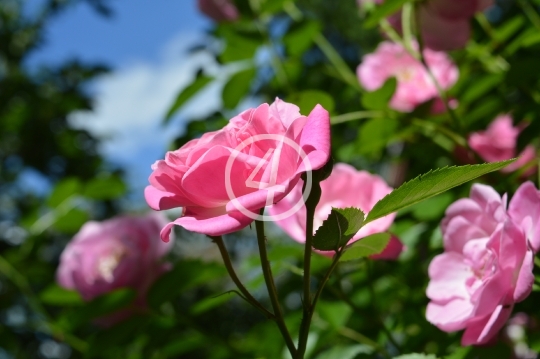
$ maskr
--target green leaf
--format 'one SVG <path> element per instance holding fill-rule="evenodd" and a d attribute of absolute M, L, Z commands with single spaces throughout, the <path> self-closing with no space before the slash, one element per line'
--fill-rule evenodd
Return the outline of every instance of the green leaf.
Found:
<path fill-rule="evenodd" d="M 81 305 L 85 303 L 82 298 L 78 292 L 73 290 L 68 290 L 53 284 L 48 287 L 40 293 L 39 297 L 43 303 L 50 305 L 61 306 L 66 306 Z"/>
<path fill-rule="evenodd" d="M 346 324 L 349 319 L 350 315 L 352 314 L 352 310 L 350 306 L 344 302 L 332 302 L 320 301 L 317 306 L 317 312 L 322 319 L 329 323 L 332 328 L 337 329 L 341 328 Z"/>
<path fill-rule="evenodd" d="M 359 128 L 358 133 L 356 153 L 365 155 L 378 156 L 381 150 L 385 148 L 391 141 L 394 137 L 400 123 L 396 119 L 388 118 L 374 118 L 367 121 Z"/>
<path fill-rule="evenodd" d="M 378 25 L 381 20 L 396 12 L 406 3 L 415 1 L 407 0 L 385 0 L 381 5 L 377 7 L 375 11 L 373 11 L 363 25 L 367 28 L 372 28 Z"/>
<path fill-rule="evenodd" d="M 362 97 L 361 102 L 363 106 L 367 109 L 374 110 L 383 110 L 388 108 L 388 104 L 394 93 L 396 89 L 397 85 L 397 81 L 394 77 L 387 79 L 383 86 L 376 90 L 371 92 L 365 92 Z"/>
<path fill-rule="evenodd" d="M 377 233 L 366 237 L 362 238 L 354 243 L 345 250 L 340 259 L 342 261 L 346 261 L 359 259 L 364 258 L 381 253 L 388 244 L 391 237 L 390 233 Z"/>
<path fill-rule="evenodd" d="M 221 62 L 226 63 L 248 59 L 252 59 L 258 48 L 264 43 L 264 39 L 261 36 L 260 32 L 255 28 L 250 28 L 250 26 L 245 26 L 240 29 L 239 27 L 235 27 L 234 29 L 226 24 L 221 24 L 217 30 L 217 34 L 221 36 L 221 38 L 225 40 L 225 48 L 220 57 Z"/>
<path fill-rule="evenodd" d="M 343 346 L 334 346 L 330 349 L 323 352 L 318 355 L 315 359 L 352 359 L 356 358 L 358 354 L 369 354 L 373 353 L 373 348 L 368 345 L 364 344 L 355 344 L 357 345 Z"/>
<path fill-rule="evenodd" d="M 415 353 L 411 353 L 413 354 L 408 354 L 397 356 L 399 357 L 395 357 L 392 359 L 437 359 L 437 357 L 435 355 L 431 354 Z"/>
<path fill-rule="evenodd" d="M 227 302 L 233 298 L 236 294 L 232 292 L 228 292 L 217 296 L 214 295 L 210 297 L 206 298 L 200 300 L 190 308 L 190 313 L 193 315 L 199 315 L 208 311 Z"/>
<path fill-rule="evenodd" d="M 254 68 L 249 68 L 238 72 L 233 75 L 225 85 L 222 92 L 223 105 L 228 109 L 232 109 L 236 108 L 241 99 L 244 98 L 250 89 L 253 78 L 255 77 L 256 71 Z"/>
<path fill-rule="evenodd" d="M 350 207 L 348 208 L 333 208 L 329 216 L 317 230 L 313 238 L 313 248 L 320 250 L 336 250 L 343 246 L 359 231 L 363 224 L 364 218 L 364 213 L 359 209 Z"/>
<path fill-rule="evenodd" d="M 333 98 L 327 93 L 323 91 L 317 90 L 304 90 L 306 91 L 297 92 L 287 98 L 288 101 L 297 105 L 300 109 L 300 114 L 308 115 L 313 109 L 317 104 L 319 104 L 326 109 L 329 113 L 333 112 L 335 105 Z"/>
<path fill-rule="evenodd" d="M 86 211 L 76 208 L 74 208 L 65 213 L 56 214 L 56 218 L 53 227 L 57 230 L 64 233 L 70 234 L 74 233 L 79 230 L 84 223 L 88 221 L 89 217 L 88 213 Z"/>
<path fill-rule="evenodd" d="M 196 94 L 210 83 L 214 78 L 202 75 L 194 79 L 196 80 L 180 91 L 166 115 L 164 121 L 165 124 L 169 122 L 172 117 L 184 104 Z"/>
<path fill-rule="evenodd" d="M 438 169 L 419 176 L 412 180 L 405 183 L 377 202 L 366 218 L 367 223 L 409 206 L 417 203 L 486 174 L 500 169 L 515 161 L 515 159 L 505 161 L 481 164 L 477 165 L 455 166 Z"/>
<path fill-rule="evenodd" d="M 303 54 L 307 50 L 308 50 L 313 43 L 316 34 L 320 32 L 321 29 L 319 23 L 315 21 L 308 21 L 310 22 L 299 23 L 295 23 L 283 37 L 283 42 L 286 48 L 288 53 L 293 57 L 297 57 Z"/>
<path fill-rule="evenodd" d="M 91 180 L 86 186 L 84 190 L 84 195 L 87 197 L 98 200 L 104 200 L 117 198 L 123 195 L 126 191 L 126 186 L 122 179 L 115 175 L 108 175 L 106 176 L 98 177 Z"/>
<path fill-rule="evenodd" d="M 50 195 L 47 201 L 47 205 L 52 208 L 54 208 L 61 204 L 65 200 L 70 197 L 78 193 L 81 189 L 82 185 L 79 179 L 73 177 L 64 179 L 57 184 Z"/>

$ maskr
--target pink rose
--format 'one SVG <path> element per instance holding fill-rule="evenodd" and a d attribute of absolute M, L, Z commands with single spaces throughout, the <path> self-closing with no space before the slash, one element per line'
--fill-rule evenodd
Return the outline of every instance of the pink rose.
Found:
<path fill-rule="evenodd" d="M 493 5 L 493 0 L 429 0 L 421 4 L 418 11 L 422 38 L 425 46 L 433 50 L 442 51 L 447 51 L 459 49 L 464 47 L 470 37 L 471 28 L 470 21 L 474 14 L 484 10 Z M 402 32 L 401 13 L 397 13 L 389 17 L 389 21 L 398 32 Z"/>
<path fill-rule="evenodd" d="M 149 185 L 145 190 L 145 198 L 152 209 L 160 210 L 183 206 L 184 215 L 162 229 L 161 238 L 166 241 L 173 225 L 179 225 L 189 230 L 210 235 L 221 235 L 236 231 L 249 225 L 260 209 L 280 200 L 294 188 L 303 172 L 307 170 L 321 168 L 328 160 L 330 152 L 330 124 L 328 112 L 318 104 L 307 117 L 301 115 L 297 106 L 277 99 L 272 105 L 263 104 L 255 109 L 250 109 L 235 117 L 221 130 L 205 134 L 199 139 L 192 140 L 179 149 L 166 154 L 165 159 L 154 163 Z M 305 156 L 305 161 L 301 155 L 302 151 Z"/>
<path fill-rule="evenodd" d="M 143 217 L 127 216 L 122 216 L 101 222 L 91 221 L 86 223 L 67 245 L 60 257 L 60 264 L 56 274 L 59 285 L 65 288 L 78 291 L 84 300 L 89 301 L 98 296 L 120 288 L 134 288 L 139 294 L 135 304 L 139 307 L 144 307 L 146 292 L 155 279 L 167 270 L 168 266 L 159 260 L 170 250 L 172 243 L 165 243 L 160 240 L 159 233 L 162 226 L 166 224 L 165 217 L 154 213 Z M 120 314 L 123 319 L 134 310 Z M 120 319 L 117 315 L 114 319 Z"/>
<path fill-rule="evenodd" d="M 230 21 L 234 21 L 238 19 L 239 15 L 238 11 L 233 2 L 229 0 L 198 0 L 197 4 L 200 11 L 212 19 L 217 22 Z"/>
<path fill-rule="evenodd" d="M 534 278 L 532 271 L 534 254 L 523 225 L 510 214 L 506 212 L 506 195 L 502 198 L 489 186 L 474 184 L 471 190 L 471 198 L 460 199 L 449 207 L 441 225 L 443 236 L 445 252 L 435 257 L 429 267 L 430 282 L 427 289 L 427 295 L 431 300 L 427 308 L 426 316 L 429 321 L 444 331 L 455 331 L 465 329 L 462 339 L 462 345 L 485 344 L 491 341 L 509 318 L 514 304 L 526 298 L 532 289 Z M 523 196 L 532 184 L 528 183 L 520 188 L 510 203 L 511 208 L 523 206 Z M 539 221 L 538 213 L 520 214 L 526 223 L 535 223 Z M 536 193 L 535 205 L 540 208 L 540 196 Z"/>
<path fill-rule="evenodd" d="M 388 42 L 382 42 L 373 53 L 366 55 L 357 69 L 357 75 L 362 86 L 369 91 L 374 91 L 381 87 L 387 79 L 393 77 L 397 78 L 397 88 L 390 102 L 390 107 L 400 112 L 410 112 L 418 105 L 434 98 L 438 98 L 437 88 L 421 63 L 412 56 L 399 44 Z M 458 78 L 459 72 L 456 66 L 445 53 L 425 49 L 424 54 L 427 63 L 441 87 L 446 90 L 453 86 Z"/>
<path fill-rule="evenodd" d="M 314 224 L 314 232 L 321 226 L 331 212 L 332 207 L 338 208 L 355 207 L 360 209 L 367 214 L 379 200 L 392 191 L 382 178 L 364 171 L 358 171 L 353 167 L 347 164 L 340 163 L 335 165 L 331 174 L 328 178 L 320 183 L 322 195 L 315 211 Z M 305 243 L 305 232 L 306 210 L 303 206 L 291 216 L 275 221 L 286 233 L 299 243 Z M 282 200 L 269 208 L 270 215 L 277 216 L 291 209 L 302 198 L 302 181 L 299 181 L 296 187 Z M 369 235 L 386 231 L 392 224 L 395 214 L 391 214 L 372 222 L 361 228 L 359 232 L 350 240 L 349 244 Z M 398 257 L 404 247 L 397 238 L 393 237 L 384 252 L 376 256 L 380 259 L 394 259 Z M 334 252 L 321 252 L 332 256 Z"/>
<path fill-rule="evenodd" d="M 469 138 L 469 146 L 484 160 L 490 162 L 501 161 L 516 157 L 517 138 L 523 128 L 513 127 L 512 118 L 508 115 L 500 115 L 489 125 L 486 131 L 473 132 Z M 535 150 L 533 146 L 529 144 L 521 153 L 518 160 L 511 164 L 501 170 L 503 172 L 511 172 L 516 170 L 533 160 L 536 156 Z M 524 174 L 527 175 L 534 173 L 536 167 L 532 167 Z"/>

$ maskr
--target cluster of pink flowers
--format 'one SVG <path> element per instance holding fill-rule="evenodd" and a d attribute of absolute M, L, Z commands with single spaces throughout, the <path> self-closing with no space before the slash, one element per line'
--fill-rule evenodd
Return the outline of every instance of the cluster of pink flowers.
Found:
<path fill-rule="evenodd" d="M 169 269 L 169 265 L 160 260 L 171 250 L 172 242 L 166 243 L 159 239 L 160 230 L 166 223 L 165 217 L 158 213 L 153 213 L 145 216 L 122 216 L 101 222 L 91 221 L 86 223 L 68 244 L 61 256 L 60 263 L 57 273 L 57 281 L 63 288 L 77 290 L 85 301 L 89 301 L 99 296 L 120 288 L 131 288 L 136 290 L 138 294 L 133 306 L 111 316 L 100 319 L 100 324 L 109 325 L 125 318 L 137 311 L 144 309 L 146 293 L 153 282 L 161 275 Z"/>
<path fill-rule="evenodd" d="M 400 44 L 389 42 L 382 42 L 373 53 L 366 55 L 357 69 L 357 76 L 362 86 L 369 91 L 378 90 L 390 77 L 395 77 L 397 81 L 397 87 L 393 96 L 390 101 L 389 106 L 397 111 L 410 112 L 417 106 L 429 100 L 439 98 L 437 87 L 422 63 L 416 59 Z M 424 56 L 426 62 L 439 85 L 444 90 L 451 88 L 459 78 L 459 71 L 446 53 L 425 49 Z"/>
<path fill-rule="evenodd" d="M 462 339 L 462 345 L 485 344 L 493 340 L 510 316 L 514 304 L 526 298 L 531 291 L 534 279 L 532 271 L 534 254 L 540 249 L 540 193 L 530 181 L 520 185 L 506 209 L 506 194 L 501 198 L 497 192 L 489 186 L 477 184 L 473 185 L 470 198 L 460 199 L 449 207 L 441 224 L 443 236 L 445 252 L 435 257 L 429 267 L 430 282 L 427 289 L 427 295 L 430 299 L 426 314 L 428 321 L 445 331 L 465 330 Z"/>

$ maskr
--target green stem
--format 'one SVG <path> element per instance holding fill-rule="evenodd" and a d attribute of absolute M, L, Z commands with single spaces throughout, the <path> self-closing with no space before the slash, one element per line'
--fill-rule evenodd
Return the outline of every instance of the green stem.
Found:
<path fill-rule="evenodd" d="M 357 112 L 352 112 L 340 115 L 334 116 L 331 119 L 331 124 L 334 125 L 346 122 L 360 119 L 377 118 L 382 118 L 385 112 L 377 111 L 355 111 Z"/>
<path fill-rule="evenodd" d="M 540 16 L 527 0 L 518 0 L 518 3 L 532 24 L 540 31 Z"/>
<path fill-rule="evenodd" d="M 449 104 L 449 100 L 445 90 L 444 91 L 427 62 L 424 55 L 424 47 L 423 40 L 421 32 L 421 27 L 420 18 L 416 17 L 415 21 L 417 28 L 417 34 L 418 50 L 417 57 L 427 72 L 430 78 L 433 82 L 436 88 L 437 92 L 443 103 L 447 113 L 454 124 L 457 130 L 463 135 L 465 132 L 462 124 L 460 120 L 454 111 Z M 415 9 L 413 5 L 412 14 L 413 17 L 415 13 Z M 413 53 L 411 55 L 416 57 Z"/>
<path fill-rule="evenodd" d="M 297 351 L 297 350 L 292 339 L 284 321 L 283 313 L 280 305 L 277 291 L 271 269 L 270 262 L 269 263 L 266 247 L 266 239 L 264 231 L 264 221 L 255 220 L 255 224 L 262 270 L 269 296 L 274 312 L 274 319 L 286 343 L 287 347 L 293 359 Z M 260 210 L 263 215 L 264 208 Z"/>
<path fill-rule="evenodd" d="M 14 268 L 4 257 L 0 256 L 0 272 L 17 287 L 26 298 L 31 308 L 37 313 L 42 314 L 44 327 L 47 329 L 47 333 L 60 340 L 64 341 L 73 348 L 82 353 L 86 352 L 88 348 L 88 344 L 82 340 L 70 334 L 66 333 L 52 322 L 49 315 L 36 296 L 25 277 Z"/>
<path fill-rule="evenodd" d="M 313 226 L 315 207 L 308 204 L 309 199 L 306 203 L 306 238 L 304 252 L 304 261 L 303 292 L 303 315 L 299 333 L 298 346 L 298 351 L 295 359 L 303 359 L 305 354 L 311 321 L 313 313 L 313 308 L 311 304 L 311 260 L 312 250 Z M 313 185 L 318 187 L 318 182 Z"/>
<path fill-rule="evenodd" d="M 242 294 L 245 300 L 253 306 L 262 312 L 267 318 L 271 319 L 275 319 L 275 316 L 258 302 L 245 287 L 237 276 L 231 261 L 227 250 L 223 240 L 222 236 L 209 236 L 218 247 L 224 263 L 229 275 L 235 284 Z"/>
<path fill-rule="evenodd" d="M 315 43 L 327 58 L 340 76 L 344 82 L 361 92 L 362 89 L 354 72 L 349 67 L 347 64 L 326 38 L 321 33 L 317 33 L 313 38 Z M 284 5 L 284 9 L 291 18 L 295 21 L 301 21 L 304 15 L 291 0 Z"/>

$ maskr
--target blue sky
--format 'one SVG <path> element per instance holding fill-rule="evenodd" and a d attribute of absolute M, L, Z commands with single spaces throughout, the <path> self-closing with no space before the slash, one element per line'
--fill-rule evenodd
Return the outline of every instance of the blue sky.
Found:
<path fill-rule="evenodd" d="M 154 62 L 159 60 L 158 54 L 165 44 L 180 33 L 203 33 L 204 29 L 211 26 L 211 22 L 197 11 L 196 0 L 113 0 L 109 1 L 114 13 L 111 18 L 100 16 L 88 5 L 84 3 L 72 7 L 49 22 L 45 46 L 37 52 L 30 60 L 31 65 L 45 62 L 54 63 L 71 58 L 78 58 L 89 61 L 101 61 L 117 68 L 134 61 L 143 61 Z M 30 7 L 36 7 L 42 1 L 36 0 L 29 0 Z"/>
<path fill-rule="evenodd" d="M 186 119 L 202 117 L 220 107 L 221 89 L 229 73 L 218 66 L 208 53 L 188 54 L 187 49 L 204 38 L 206 29 L 213 25 L 210 21 L 197 11 L 196 0 L 111 0 L 114 15 L 111 19 L 100 16 L 87 4 L 80 4 L 66 11 L 49 23 L 46 34 L 46 43 L 27 61 L 30 67 L 45 63 L 52 64 L 75 58 L 91 62 L 101 62 L 113 68 L 112 73 L 97 79 L 90 88 L 95 100 L 94 111 L 73 114 L 70 119 L 73 126 L 87 129 L 102 140 L 100 151 L 109 161 L 125 168 L 135 204 L 144 206 L 143 189 L 148 183 L 147 179 L 151 172 L 150 165 L 162 157 L 172 139 L 182 132 Z M 193 98 L 167 127 L 161 125 L 163 116 L 179 91 L 190 83 L 201 66 L 218 79 L 203 93 Z M 41 0 L 31 0 L 30 7 L 34 6 Z"/>

